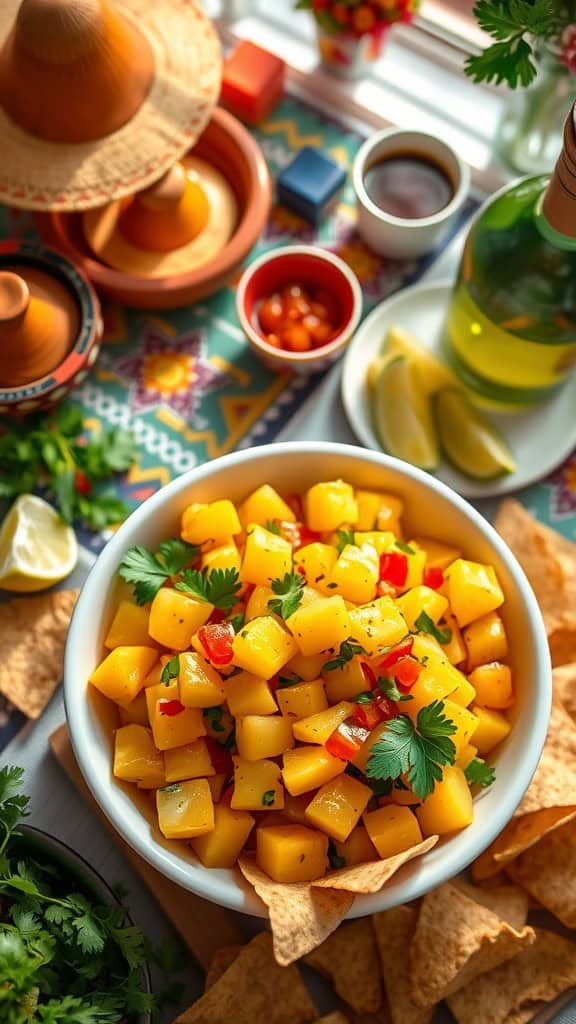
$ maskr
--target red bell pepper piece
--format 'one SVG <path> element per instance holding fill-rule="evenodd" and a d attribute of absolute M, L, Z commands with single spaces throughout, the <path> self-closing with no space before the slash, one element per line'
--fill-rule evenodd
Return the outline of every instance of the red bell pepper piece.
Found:
<path fill-rule="evenodd" d="M 226 617 L 227 613 L 223 610 L 218 608 L 214 608 L 212 612 L 208 621 L 211 624 L 223 622 Z"/>
<path fill-rule="evenodd" d="M 414 640 L 413 637 L 408 637 L 407 639 L 402 641 L 390 650 L 379 664 L 377 668 L 384 670 L 389 668 L 397 663 L 402 658 L 412 653 Z"/>
<path fill-rule="evenodd" d="M 325 749 L 333 756 L 346 761 L 352 760 L 355 756 L 370 732 L 370 730 L 352 721 L 347 720 L 340 725 L 331 735 L 328 739 L 325 745 Z"/>
<path fill-rule="evenodd" d="M 439 568 L 435 567 L 431 567 L 424 570 L 423 581 L 424 585 L 432 589 L 437 590 L 443 585 L 445 577 L 443 571 Z"/>
<path fill-rule="evenodd" d="M 370 688 L 370 689 L 374 689 L 377 681 L 376 675 L 371 666 L 367 663 L 362 661 L 360 664 L 360 667 L 366 681 Z"/>
<path fill-rule="evenodd" d="M 382 722 L 397 717 L 399 713 L 396 705 L 386 694 L 377 694 L 372 701 L 358 704 L 355 709 L 353 716 L 356 723 L 370 731 Z"/>
<path fill-rule="evenodd" d="M 212 764 L 215 770 L 216 774 L 224 774 L 228 777 L 232 776 L 233 768 L 233 764 L 231 756 L 228 750 L 223 747 L 211 736 L 206 736 L 204 738 Z"/>
<path fill-rule="evenodd" d="M 294 551 L 309 544 L 316 542 L 320 540 L 320 534 L 312 530 L 305 524 L 299 521 L 293 522 L 281 520 L 276 520 L 280 530 L 280 535 L 292 545 Z"/>
<path fill-rule="evenodd" d="M 233 642 L 235 635 L 233 627 L 230 623 L 224 622 L 220 623 L 209 623 L 201 627 L 198 632 L 199 639 L 210 660 L 216 665 L 225 665 L 231 663 L 233 656 Z"/>
<path fill-rule="evenodd" d="M 379 566 L 379 579 L 396 587 L 401 588 L 405 585 L 408 575 L 408 559 L 406 554 L 392 551 L 383 553 L 380 557 Z"/>
<path fill-rule="evenodd" d="M 399 689 L 405 692 L 409 691 L 415 684 L 421 672 L 421 666 L 417 660 L 411 656 L 406 656 L 398 660 L 393 670 L 393 674 L 397 685 Z"/>
<path fill-rule="evenodd" d="M 184 705 L 177 699 L 159 699 L 159 706 L 160 714 L 171 717 L 173 717 L 183 712 L 185 709 Z"/>

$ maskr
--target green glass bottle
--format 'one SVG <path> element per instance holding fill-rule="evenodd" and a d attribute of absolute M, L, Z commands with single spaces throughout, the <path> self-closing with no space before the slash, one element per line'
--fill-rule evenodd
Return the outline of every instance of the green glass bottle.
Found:
<path fill-rule="evenodd" d="M 562 385 L 576 363 L 576 125 L 574 108 L 566 120 L 563 149 L 551 178 L 541 176 L 526 178 L 496 193 L 478 213 L 469 232 L 447 315 L 444 345 L 446 360 L 480 401 L 497 408 L 516 408 L 540 402 Z"/>

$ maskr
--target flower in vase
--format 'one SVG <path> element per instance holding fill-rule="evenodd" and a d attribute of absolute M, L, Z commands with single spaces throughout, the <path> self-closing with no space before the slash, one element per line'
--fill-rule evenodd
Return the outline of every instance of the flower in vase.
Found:
<path fill-rule="evenodd" d="M 574 74 L 576 74 L 576 24 L 569 24 L 564 30 L 561 41 L 561 46 L 560 61 Z"/>
<path fill-rule="evenodd" d="M 388 27 L 395 23 L 411 21 L 420 4 L 420 0 L 298 0 L 296 8 L 311 10 L 321 29 L 331 35 L 344 35 L 359 38 L 369 36 L 380 38 Z"/>

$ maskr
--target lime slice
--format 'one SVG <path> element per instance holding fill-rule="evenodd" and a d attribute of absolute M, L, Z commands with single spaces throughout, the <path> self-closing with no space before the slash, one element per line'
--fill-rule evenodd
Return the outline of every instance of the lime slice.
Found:
<path fill-rule="evenodd" d="M 420 468 L 427 470 L 435 470 L 439 461 L 438 441 L 435 432 L 429 396 L 422 389 L 415 364 L 402 354 L 384 362 L 380 370 L 374 386 L 372 405 L 376 431 L 383 448 L 391 454 Z"/>
<path fill-rule="evenodd" d="M 382 355 L 403 355 L 410 359 L 415 365 L 421 382 L 421 389 L 427 394 L 431 394 L 445 387 L 457 386 L 458 382 L 454 374 L 436 355 L 414 336 L 399 325 L 392 325 L 388 331 L 386 340 L 382 348 Z"/>
<path fill-rule="evenodd" d="M 435 395 L 435 412 L 440 442 L 447 457 L 454 466 L 466 475 L 475 479 L 489 480 L 499 476 L 515 472 L 517 468 L 509 448 L 491 423 L 472 404 L 464 391 L 458 388 L 444 388 Z"/>
<path fill-rule="evenodd" d="M 35 592 L 49 587 L 65 578 L 72 572 L 78 562 L 78 545 L 74 532 L 48 503 L 37 496 L 26 494 L 19 496 L 9 511 L 0 528 L 0 588 L 17 592 Z"/>

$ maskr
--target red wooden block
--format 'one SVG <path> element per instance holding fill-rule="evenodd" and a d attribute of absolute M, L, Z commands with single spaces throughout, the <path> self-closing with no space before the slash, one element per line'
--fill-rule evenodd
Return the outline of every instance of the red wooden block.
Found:
<path fill-rule="evenodd" d="M 221 102 L 233 113 L 249 124 L 258 125 L 268 116 L 281 99 L 284 89 L 285 63 L 279 58 L 251 42 L 245 40 L 240 42 L 234 51 L 224 62 L 221 95 Z"/>

